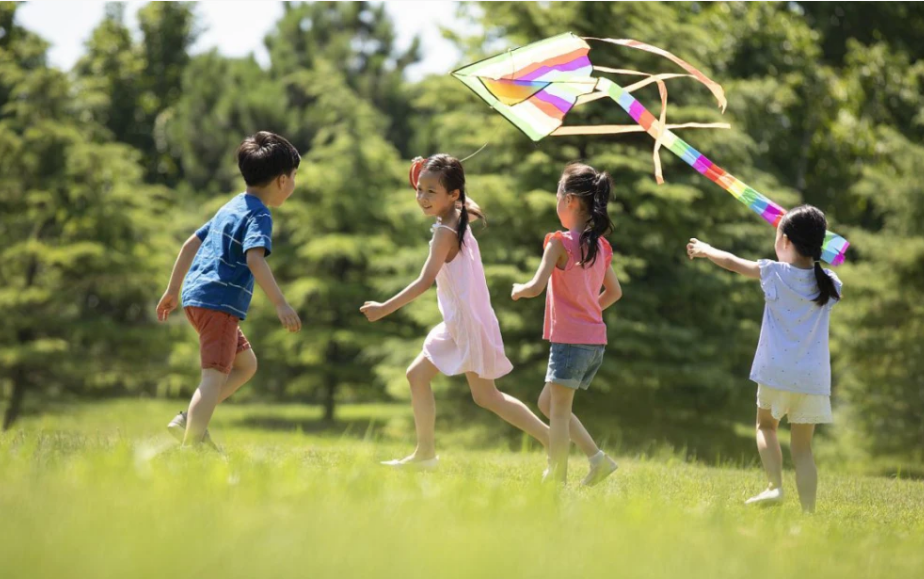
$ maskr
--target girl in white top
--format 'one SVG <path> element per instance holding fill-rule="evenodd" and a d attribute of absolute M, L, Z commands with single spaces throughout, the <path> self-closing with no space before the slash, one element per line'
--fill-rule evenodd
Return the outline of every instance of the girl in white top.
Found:
<path fill-rule="evenodd" d="M 829 322 L 831 309 L 840 299 L 842 283 L 834 273 L 821 267 L 820 257 L 827 227 L 825 216 L 819 209 L 805 204 L 784 215 L 777 228 L 775 246 L 778 261 L 767 260 L 749 261 L 716 249 L 696 239 L 691 239 L 686 249 L 690 258 L 704 257 L 726 269 L 759 280 L 766 298 L 759 342 L 750 377 L 758 386 L 757 445 L 769 482 L 767 490 L 748 500 L 747 504 L 774 504 L 783 501 L 782 477 L 782 454 L 777 435 L 778 422 L 787 414 L 791 429 L 791 453 L 796 472 L 797 487 L 803 511 L 814 511 L 817 483 L 817 474 L 811 447 L 815 424 L 832 422 L 830 398 L 831 382 L 829 344 Z"/>
<path fill-rule="evenodd" d="M 410 386 L 417 438 L 417 449 L 408 457 L 383 463 L 389 466 L 431 469 L 437 466 L 434 436 L 435 404 L 430 382 L 437 374 L 466 376 L 474 401 L 535 438 L 547 449 L 549 441 L 549 428 L 519 400 L 497 390 L 494 380 L 509 373 L 513 368 L 506 356 L 498 322 L 492 307 L 483 269 L 479 247 L 469 227 L 469 216 L 482 217 L 481 209 L 466 197 L 464 170 L 456 158 L 441 154 L 425 159 L 417 158 L 412 166 L 410 180 L 417 193 L 417 202 L 424 214 L 436 218 L 429 254 L 420 276 L 405 289 L 384 303 L 366 302 L 360 309 L 373 323 L 416 299 L 436 282 L 438 305 L 444 320 L 427 335 L 422 351 L 406 371 Z"/>

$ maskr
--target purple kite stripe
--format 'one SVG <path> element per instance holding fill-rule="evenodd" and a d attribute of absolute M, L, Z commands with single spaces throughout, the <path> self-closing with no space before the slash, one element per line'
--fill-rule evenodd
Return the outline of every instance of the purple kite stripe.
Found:
<path fill-rule="evenodd" d="M 637 122 L 645 109 L 643 105 L 639 102 L 635 100 L 630 107 L 629 113 L 632 118 Z"/>
<path fill-rule="evenodd" d="M 515 80 L 509 80 L 503 79 L 496 82 L 510 83 L 519 86 L 525 86 L 532 87 L 539 84 L 543 85 L 548 86 L 549 82 L 545 81 L 537 81 Z"/>
<path fill-rule="evenodd" d="M 542 90 L 532 95 L 536 98 L 554 106 L 564 114 L 568 112 L 574 104 L 570 102 L 550 93 L 546 90 Z"/>
<path fill-rule="evenodd" d="M 772 224 L 775 222 L 777 217 L 783 215 L 784 211 L 778 206 L 771 201 L 769 205 L 765 208 L 761 214 L 763 218 Z"/>
<path fill-rule="evenodd" d="M 577 70 L 585 67 L 592 69 L 591 62 L 587 56 L 583 56 L 569 62 L 551 66 L 543 66 L 530 73 L 516 78 L 519 80 L 534 80 L 552 71 L 569 72 Z"/>
<path fill-rule="evenodd" d="M 708 170 L 713 164 L 713 163 L 704 156 L 700 155 L 694 163 L 692 167 L 702 174 L 705 174 Z"/>

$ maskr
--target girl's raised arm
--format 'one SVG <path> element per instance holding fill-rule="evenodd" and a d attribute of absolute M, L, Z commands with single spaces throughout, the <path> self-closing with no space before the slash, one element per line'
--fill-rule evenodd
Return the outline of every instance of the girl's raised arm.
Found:
<path fill-rule="evenodd" d="M 760 279 L 760 269 L 757 262 L 740 258 L 728 252 L 716 249 L 710 245 L 695 238 L 691 238 L 687 246 L 687 252 L 690 259 L 698 258 L 708 258 L 714 263 L 730 271 L 755 279 Z"/>
<path fill-rule="evenodd" d="M 453 232 L 444 228 L 437 228 L 433 238 L 428 257 L 418 278 L 396 295 L 383 304 L 376 302 L 365 302 L 360 310 L 370 321 L 374 322 L 396 311 L 421 295 L 432 286 L 440 269 L 444 264 L 451 250 L 458 242 L 458 236 Z"/>

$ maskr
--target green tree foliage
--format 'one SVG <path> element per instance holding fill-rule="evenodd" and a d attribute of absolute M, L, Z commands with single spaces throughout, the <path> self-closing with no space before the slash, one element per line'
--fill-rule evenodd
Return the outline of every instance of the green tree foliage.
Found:
<path fill-rule="evenodd" d="M 144 304 L 156 271 L 165 261 L 157 255 L 158 191 L 143 185 L 139 154 L 128 146 L 100 140 L 101 128 L 78 120 L 83 115 L 74 107 L 69 79 L 59 71 L 44 66 L 39 51 L 45 47 L 32 36 L 14 25 L 14 8 L 4 5 L 5 37 L 19 40 L 0 50 L 0 60 L 7 68 L 6 100 L 0 106 L 0 223 L 5 243 L 0 268 L 0 302 L 7 311 L 0 336 L 0 377 L 11 398 L 4 415 L 4 429 L 17 418 L 27 391 L 121 392 L 142 389 L 153 383 L 151 360 L 166 356 L 168 350 L 153 337 Z M 26 63 L 29 68 L 16 68 L 16 63 Z"/>
<path fill-rule="evenodd" d="M 259 291 L 245 328 L 262 363 L 258 377 L 241 395 L 322 402 L 329 420 L 340 401 L 407 397 L 404 370 L 439 317 L 432 292 L 385 321 L 369 325 L 357 311 L 363 301 L 386 298 L 414 278 L 425 258 L 429 230 L 404 182 L 407 158 L 444 151 L 462 157 L 488 142 L 486 151 L 466 162 L 469 193 L 488 213 L 488 227 L 476 226 L 491 292 L 515 371 L 498 385 L 529 401 L 538 394 L 548 354 L 541 337 L 543 301 L 509 301 L 510 284 L 530 276 L 539 262 L 543 234 L 558 228 L 553 191 L 564 163 L 579 159 L 611 172 L 617 185 L 610 212 L 617 226 L 610 238 L 626 297 L 605 315 L 610 330 L 607 360 L 592 390 L 577 403 L 604 432 L 637 449 L 658 438 L 703 454 L 732 454 L 752 446 L 731 431 L 753 411 L 753 387 L 746 379 L 759 332 L 762 298 L 756 284 L 684 257 L 683 244 L 693 235 L 751 258 L 773 257 L 771 228 L 668 151 L 661 152 L 667 184 L 656 186 L 652 175 L 651 140 L 647 135 L 552 138 L 534 144 L 447 74 L 410 84 L 404 72 L 419 59 L 419 46 L 398 50 L 394 26 L 380 3 L 286 3 L 283 15 L 264 40 L 272 61 L 264 69 L 253 59 L 189 53 L 200 29 L 192 3 L 149 3 L 139 12 L 140 40 L 133 40 L 120 5 L 110 5 L 71 76 L 46 66 L 47 42 L 15 25 L 16 4 L 0 2 L 0 226 L 7 242 L 0 268 L 0 299 L 9 313 L 0 333 L 0 380 L 16 414 L 25 392 L 189 394 L 197 377 L 195 336 L 179 315 L 167 327 L 155 326 L 151 310 L 180 241 L 242 187 L 232 153 L 243 136 L 264 128 L 285 134 L 304 155 L 295 195 L 277 212 L 273 268 L 306 325 L 299 336 L 284 333 Z M 846 264 L 838 270 L 847 287 L 833 322 L 834 401 L 844 419 L 838 429 L 871 453 L 920 461 L 924 430 L 922 291 L 924 287 L 924 200 L 915 175 L 924 160 L 924 67 L 920 41 L 924 10 L 915 3 L 489 3 L 459 6 L 484 32 L 471 38 L 446 29 L 468 62 L 559 33 L 635 38 L 669 49 L 724 85 L 727 92 L 729 131 L 684 131 L 683 137 L 717 163 L 787 207 L 806 201 L 824 208 L 834 228 L 854 242 Z M 721 120 L 710 93 L 689 79 L 670 80 L 669 118 L 674 122 Z M 668 61 L 637 51 L 595 43 L 594 64 L 652 72 L 676 71 Z M 568 124 L 631 124 L 621 108 L 602 99 L 573 111 Z M 660 100 L 653 84 L 636 93 L 657 114 Z M 465 398 L 465 388 L 451 388 L 440 397 Z"/>
<path fill-rule="evenodd" d="M 284 14 L 273 33 L 265 39 L 272 59 L 272 74 L 285 85 L 291 109 L 301 112 L 316 103 L 310 72 L 321 66 L 331 66 L 337 69 L 349 87 L 382 114 L 387 138 L 405 154 L 411 137 L 409 125 L 410 112 L 408 96 L 409 89 L 403 78 L 404 70 L 419 60 L 419 44 L 416 39 L 406 51 L 400 52 L 395 45 L 396 36 L 393 24 L 387 16 L 384 3 L 358 2 L 286 2 Z M 317 129 L 302 123 L 293 127 L 293 139 L 310 141 Z"/>
<path fill-rule="evenodd" d="M 138 20 L 142 35 L 140 42 L 134 42 L 124 22 L 125 4 L 113 2 L 107 4 L 104 19 L 93 32 L 87 44 L 87 52 L 74 69 L 80 85 L 80 97 L 86 101 L 86 109 L 95 121 L 107 128 L 116 139 L 137 149 L 146 168 L 146 181 L 176 185 L 181 176 L 176 158 L 170 154 L 163 126 L 171 115 L 171 109 L 181 97 L 183 76 L 191 58 L 189 50 L 199 35 L 194 2 L 150 2 L 138 11 Z"/>

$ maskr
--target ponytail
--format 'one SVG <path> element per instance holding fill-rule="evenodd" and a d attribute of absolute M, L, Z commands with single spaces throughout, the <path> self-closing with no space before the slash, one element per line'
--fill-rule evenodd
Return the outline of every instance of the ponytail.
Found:
<path fill-rule="evenodd" d="M 840 298 L 833 280 L 824 270 L 821 265 L 819 260 L 814 261 L 814 273 L 819 289 L 819 295 L 813 300 L 817 305 L 822 306 L 826 305 L 831 299 L 839 300 Z"/>
<path fill-rule="evenodd" d="M 464 185 L 460 189 L 459 205 L 460 207 L 460 217 L 458 225 L 458 241 L 461 248 L 464 244 L 464 237 L 472 216 L 476 220 L 480 219 L 486 222 L 484 214 L 479 205 L 472 200 L 466 197 Z"/>
<path fill-rule="evenodd" d="M 610 176 L 605 172 L 598 172 L 593 168 L 583 164 L 575 163 L 566 166 L 561 183 L 561 192 L 573 195 L 580 199 L 589 217 L 584 229 L 580 237 L 581 257 L 580 266 L 585 267 L 594 265 L 598 256 L 600 244 L 599 240 L 613 230 L 614 226 L 608 215 L 607 208 L 612 192 L 612 182 Z"/>
<path fill-rule="evenodd" d="M 811 257 L 814 261 L 813 269 L 820 294 L 813 301 L 819 306 L 824 306 L 832 299 L 839 300 L 840 298 L 833 279 L 822 268 L 820 262 L 827 226 L 826 220 L 823 212 L 811 205 L 803 205 L 792 210 L 784 215 L 779 225 L 780 231 L 789 238 L 798 253 L 805 257 Z"/>

